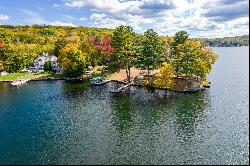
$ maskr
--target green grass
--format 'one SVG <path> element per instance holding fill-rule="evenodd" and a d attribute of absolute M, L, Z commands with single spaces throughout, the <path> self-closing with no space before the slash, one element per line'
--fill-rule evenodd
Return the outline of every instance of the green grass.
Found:
<path fill-rule="evenodd" d="M 39 74 L 30 76 L 29 80 L 30 79 L 33 80 L 40 79 L 44 79 L 51 78 L 52 79 L 63 78 L 63 74 L 59 74 L 55 73 L 57 74 L 49 73 L 41 73 Z"/>
<path fill-rule="evenodd" d="M 44 73 L 37 74 L 29 73 L 12 73 L 4 76 L 0 76 L 0 81 L 10 81 L 20 79 L 31 79 L 29 80 L 44 79 L 50 78 L 52 79 L 63 78 L 63 75 L 62 74 Z"/>
<path fill-rule="evenodd" d="M 4 76 L 0 76 L 0 81 L 8 81 L 20 79 L 29 79 L 29 77 L 33 74 L 29 73 L 12 73 Z"/>

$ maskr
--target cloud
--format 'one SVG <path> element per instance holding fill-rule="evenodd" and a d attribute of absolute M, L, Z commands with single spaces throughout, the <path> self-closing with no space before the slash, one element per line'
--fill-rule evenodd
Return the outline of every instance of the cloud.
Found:
<path fill-rule="evenodd" d="M 170 0 L 61 0 L 50 4 L 51 8 L 61 9 L 59 15 L 55 18 L 41 15 L 44 12 L 28 10 L 20 10 L 23 17 L 20 20 L 25 24 L 38 24 L 61 25 L 75 26 L 76 24 L 81 25 L 85 24 L 89 26 L 113 28 L 122 24 L 131 26 L 137 33 L 143 33 L 146 29 L 153 28 L 161 35 L 174 35 L 177 31 L 184 30 L 190 33 L 191 37 L 223 36 L 224 35 L 248 33 L 249 23 L 249 0 Z M 0 21 L 3 21 L 3 13 L 0 18 Z M 241 31 L 238 30 L 240 27 Z"/>
<path fill-rule="evenodd" d="M 148 1 L 144 1 L 144 3 L 139 7 L 142 9 L 149 9 L 158 10 L 162 10 L 173 9 L 177 7 L 173 1 L 165 0 L 161 0 L 157 1 L 147 0 Z"/>
<path fill-rule="evenodd" d="M 242 17 L 243 17 L 249 16 L 249 5 L 248 1 L 236 2 L 231 0 L 231 3 L 228 3 L 227 1 L 226 5 L 217 6 L 206 11 L 204 14 L 205 17 L 208 17 L 215 21 L 227 21 L 235 19 Z M 237 4 L 234 4 L 235 3 Z M 231 5 L 228 5 L 229 4 Z M 233 4 L 235 5 L 232 5 Z"/>
<path fill-rule="evenodd" d="M 114 8 L 112 9 L 121 8 L 123 6 L 122 3 L 121 3 L 117 0 L 93 0 L 95 1 L 91 0 L 69 0 L 65 3 L 67 7 L 68 6 L 71 7 L 76 7 L 80 8 L 84 7 L 95 8 L 106 9 L 110 9 Z"/>
<path fill-rule="evenodd" d="M 47 25 L 64 26 L 70 26 L 74 27 L 77 26 L 72 23 L 59 21 L 58 20 L 54 21 L 49 21 L 45 19 L 41 16 L 40 15 L 39 13 L 29 10 L 22 9 L 20 10 L 24 16 L 24 20 L 22 20 L 26 23 L 33 24 L 38 24 L 43 25 L 43 24 Z M 74 17 L 72 17 L 68 15 L 68 17 L 72 18 Z"/>
<path fill-rule="evenodd" d="M 24 9 L 20 9 L 22 15 L 24 15 L 23 23 L 24 22 L 30 24 L 46 24 L 47 22 L 47 20 L 46 20 L 38 14 L 38 13 L 31 10 Z"/>
<path fill-rule="evenodd" d="M 217 2 L 221 5 L 232 5 L 237 3 L 246 2 L 249 0 L 221 0 Z"/>
<path fill-rule="evenodd" d="M 76 18 L 72 16 L 67 14 L 64 14 L 62 15 L 64 19 L 70 20 L 74 20 Z"/>
<path fill-rule="evenodd" d="M 78 18 L 80 19 L 78 20 L 82 21 L 89 20 L 85 17 Z"/>
<path fill-rule="evenodd" d="M 101 20 L 105 18 L 106 14 L 102 13 L 102 14 L 97 13 L 93 13 L 90 17 L 91 20 Z"/>
<path fill-rule="evenodd" d="M 237 31 L 234 29 L 240 25 L 244 26 L 242 32 L 248 32 L 249 22 L 239 21 L 239 20 L 248 16 L 249 9 L 248 6 L 248 0 L 177 0 L 104 0 L 66 0 L 65 5 L 71 8 L 85 8 L 89 9 L 91 13 L 90 18 L 94 26 L 113 28 L 118 25 L 122 24 L 129 25 L 134 28 L 137 32 L 141 33 L 148 28 L 153 28 L 162 35 L 173 35 L 180 30 L 185 30 L 189 32 L 191 36 L 214 36 L 233 34 Z"/>
<path fill-rule="evenodd" d="M 0 14 L 0 21 L 5 21 L 10 19 L 10 16 L 4 14 Z"/>
<path fill-rule="evenodd" d="M 48 22 L 48 25 L 61 26 L 70 26 L 75 27 L 77 26 L 71 23 L 63 22 L 57 20 L 53 22 Z"/>

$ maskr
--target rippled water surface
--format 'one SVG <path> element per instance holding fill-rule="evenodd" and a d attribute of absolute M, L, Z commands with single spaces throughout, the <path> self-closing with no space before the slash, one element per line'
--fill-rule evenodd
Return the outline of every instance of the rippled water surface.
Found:
<path fill-rule="evenodd" d="M 82 83 L 73 83 L 61 81 L 40 82 L 30 82 L 26 85 L 19 87 L 12 87 L 7 83 L 0 83 L 0 164 L 249 164 L 249 158 L 249 130 L 249 54 L 248 47 L 239 47 L 237 48 L 213 48 L 220 57 L 215 65 L 213 72 L 209 75 L 209 79 L 212 83 L 212 87 L 206 91 L 190 95 L 177 95 L 170 97 L 166 97 L 161 93 L 155 93 L 142 89 L 132 89 L 130 94 L 115 96 L 108 92 L 110 85 L 92 87 Z"/>

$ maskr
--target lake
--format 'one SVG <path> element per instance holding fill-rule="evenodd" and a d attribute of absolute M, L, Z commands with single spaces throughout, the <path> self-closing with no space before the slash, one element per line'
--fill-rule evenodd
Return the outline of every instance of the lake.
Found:
<path fill-rule="evenodd" d="M 249 164 L 249 54 L 248 47 L 238 47 L 230 48 L 213 48 L 219 57 L 208 80 L 212 82 L 211 88 L 204 91 L 189 95 L 181 94 L 168 97 L 140 88 L 132 88 L 130 94 L 113 95 L 108 92 L 109 85 L 93 87 L 86 84 L 61 81 L 42 81 L 30 82 L 26 85 L 18 87 L 11 87 L 9 83 L 0 83 L 0 164 Z"/>

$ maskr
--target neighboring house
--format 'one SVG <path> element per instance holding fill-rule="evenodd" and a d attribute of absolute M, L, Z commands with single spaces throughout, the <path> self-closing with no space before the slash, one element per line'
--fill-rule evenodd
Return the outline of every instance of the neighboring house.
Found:
<path fill-rule="evenodd" d="M 50 61 L 51 61 L 52 67 L 52 71 L 56 72 L 60 72 L 63 70 L 61 69 L 57 66 L 57 57 L 53 55 L 48 55 L 50 54 L 46 53 L 44 54 L 41 56 L 40 56 L 34 61 L 33 66 L 35 67 L 32 67 L 39 71 L 44 71 L 44 66 L 45 62 Z"/>
<path fill-rule="evenodd" d="M 4 76 L 8 74 L 6 71 L 0 71 L 0 76 Z"/>

